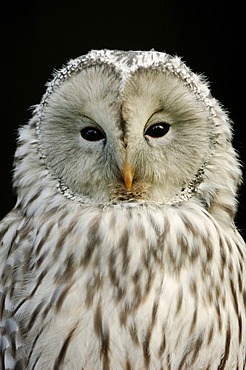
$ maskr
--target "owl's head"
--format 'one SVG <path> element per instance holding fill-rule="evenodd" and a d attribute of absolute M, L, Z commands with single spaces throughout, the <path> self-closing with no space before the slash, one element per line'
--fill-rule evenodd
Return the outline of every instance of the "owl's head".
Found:
<path fill-rule="evenodd" d="M 86 55 L 70 61 L 64 68 L 56 73 L 53 80 L 49 84 L 40 105 L 36 108 L 34 118 L 40 159 L 51 177 L 57 180 L 59 190 L 72 199 L 102 204 L 108 203 L 129 202 L 168 204 L 176 204 L 192 200 L 199 202 L 211 210 L 219 199 L 234 215 L 236 190 L 241 175 L 234 150 L 231 145 L 231 132 L 229 119 L 217 101 L 212 98 L 205 79 L 195 74 L 177 57 L 172 57 L 167 54 L 154 51 L 119 51 L 101 50 L 91 52 Z"/>

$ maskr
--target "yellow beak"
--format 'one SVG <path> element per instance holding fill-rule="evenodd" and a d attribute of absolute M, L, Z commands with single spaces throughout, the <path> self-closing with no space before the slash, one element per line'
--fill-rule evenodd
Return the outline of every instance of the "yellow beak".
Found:
<path fill-rule="evenodd" d="M 129 164 L 126 157 L 125 163 L 123 169 L 123 179 L 127 190 L 130 191 L 132 189 L 132 185 L 134 177 L 134 173 L 135 171 L 133 167 L 129 165 Z"/>

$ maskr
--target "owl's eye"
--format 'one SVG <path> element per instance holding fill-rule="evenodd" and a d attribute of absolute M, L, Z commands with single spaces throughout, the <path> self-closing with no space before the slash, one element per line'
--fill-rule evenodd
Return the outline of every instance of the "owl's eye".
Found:
<path fill-rule="evenodd" d="M 155 138 L 159 138 L 164 136 L 169 131 L 170 125 L 164 122 L 162 122 L 154 124 L 147 129 L 145 133 L 145 135 Z"/>
<path fill-rule="evenodd" d="M 105 139 L 105 133 L 101 130 L 99 128 L 91 127 L 86 127 L 81 130 L 81 134 L 82 138 L 88 141 L 95 142 L 95 141 L 99 141 Z"/>

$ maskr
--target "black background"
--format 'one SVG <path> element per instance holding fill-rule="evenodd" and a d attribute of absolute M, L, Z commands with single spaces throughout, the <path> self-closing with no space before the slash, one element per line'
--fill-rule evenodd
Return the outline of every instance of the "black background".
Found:
<path fill-rule="evenodd" d="M 234 145 L 239 153 L 242 163 L 246 164 L 246 158 L 243 119 L 242 115 L 243 109 L 239 101 L 242 66 L 239 61 L 242 60 L 243 47 L 239 19 L 241 10 L 229 2 L 203 1 L 106 1 L 15 1 L 10 0 L 1 2 L 1 80 L 0 117 L 1 131 L 0 160 L 1 179 L 0 219 L 15 205 L 15 196 L 12 191 L 12 162 L 16 144 L 17 128 L 27 122 L 31 115 L 29 107 L 38 103 L 45 90 L 45 82 L 50 80 L 54 69 L 59 69 L 70 59 L 86 53 L 92 49 L 102 48 L 148 50 L 152 48 L 180 56 L 193 71 L 206 75 L 211 84 L 212 93 L 223 105 L 227 109 L 234 124 Z M 239 207 L 236 223 L 245 238 L 246 232 L 246 206 L 245 185 L 242 185 L 239 196 Z"/>

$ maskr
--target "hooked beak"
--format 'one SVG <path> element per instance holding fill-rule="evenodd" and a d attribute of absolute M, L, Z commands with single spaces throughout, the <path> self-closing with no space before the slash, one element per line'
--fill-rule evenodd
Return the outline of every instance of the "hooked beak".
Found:
<path fill-rule="evenodd" d="M 123 169 L 123 179 L 127 190 L 130 191 L 132 189 L 132 185 L 134 177 L 134 175 L 135 171 L 133 167 L 129 165 L 127 158 L 126 158 Z"/>

